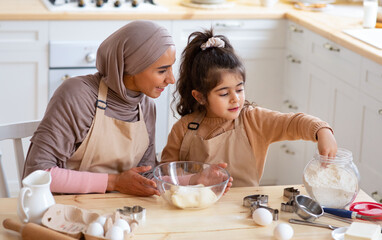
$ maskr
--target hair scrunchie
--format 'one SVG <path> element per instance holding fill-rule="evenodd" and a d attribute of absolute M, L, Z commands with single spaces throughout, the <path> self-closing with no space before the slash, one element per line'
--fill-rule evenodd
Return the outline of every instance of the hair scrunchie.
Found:
<path fill-rule="evenodd" d="M 207 49 L 208 48 L 216 47 L 220 48 L 224 48 L 225 46 L 225 42 L 221 39 L 217 37 L 213 37 L 209 38 L 207 42 L 203 43 L 201 46 L 201 48 L 203 51 Z"/>

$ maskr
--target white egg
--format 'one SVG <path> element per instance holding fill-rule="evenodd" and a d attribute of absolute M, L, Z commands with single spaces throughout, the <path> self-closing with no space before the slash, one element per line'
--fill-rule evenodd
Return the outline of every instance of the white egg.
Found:
<path fill-rule="evenodd" d="M 98 222 L 94 222 L 90 224 L 89 223 L 88 229 L 87 227 L 86 233 L 93 236 L 99 236 L 103 237 L 104 233 L 104 230 L 102 225 Z"/>
<path fill-rule="evenodd" d="M 114 226 L 110 229 L 108 231 L 105 236 L 107 239 L 114 240 L 123 240 L 124 238 L 124 233 L 122 228 L 118 226 L 112 225 Z"/>
<path fill-rule="evenodd" d="M 101 224 L 103 227 L 106 221 L 106 217 L 102 216 L 99 216 L 96 221 L 97 222 Z"/>
<path fill-rule="evenodd" d="M 258 208 L 253 212 L 252 217 L 256 224 L 264 226 L 268 225 L 271 223 L 272 223 L 273 218 L 272 213 L 268 210 L 264 208 Z"/>
<path fill-rule="evenodd" d="M 131 231 L 130 226 L 128 222 L 126 220 L 122 219 L 117 219 L 115 223 L 113 224 L 116 226 L 117 226 L 121 227 L 123 231 L 127 231 L 129 234 Z"/>
<path fill-rule="evenodd" d="M 292 238 L 294 233 L 293 229 L 289 224 L 285 223 L 281 223 L 277 225 L 274 230 L 274 237 L 278 240 L 288 240 Z"/>

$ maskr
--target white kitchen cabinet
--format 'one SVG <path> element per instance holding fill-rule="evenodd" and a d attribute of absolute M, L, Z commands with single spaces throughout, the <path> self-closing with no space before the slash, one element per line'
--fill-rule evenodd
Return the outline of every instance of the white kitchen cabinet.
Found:
<path fill-rule="evenodd" d="M 306 112 L 307 106 L 307 91 L 308 87 L 307 74 L 307 60 L 308 30 L 292 22 L 288 22 L 286 28 L 286 50 L 284 56 L 283 95 L 281 112 Z M 302 175 L 305 164 L 305 147 L 306 143 L 303 141 L 284 141 L 277 144 L 279 157 L 277 164 L 277 184 L 297 184 L 302 182 Z"/>
<path fill-rule="evenodd" d="M 47 102 L 48 66 L 47 62 L 48 56 L 48 23 L 41 21 L 20 22 L 14 21 L 2 21 L 0 24 L 0 71 L 1 75 L 0 80 L 0 102 L 5 103 L 2 109 L 3 113 L 0 117 L 0 123 L 7 123 L 15 121 L 21 121 L 41 118 L 44 112 Z"/>
<path fill-rule="evenodd" d="M 357 54 L 344 47 L 341 46 L 315 33 L 310 33 L 309 59 L 310 63 L 323 69 L 327 72 L 334 76 L 351 85 L 358 88 L 360 84 L 361 57 Z"/>
<path fill-rule="evenodd" d="M 284 111 L 305 112 L 311 115 L 318 117 L 327 122 L 333 127 L 338 146 L 351 150 L 354 156 L 354 160 L 356 165 L 360 154 L 362 112 L 361 111 L 359 85 L 360 87 L 361 60 L 360 56 L 342 47 L 337 45 L 318 35 L 309 31 L 294 23 L 289 22 L 287 37 L 287 47 L 284 86 Z M 317 150 L 317 143 L 309 142 L 302 143 L 298 142 L 285 142 L 280 150 L 280 160 L 294 163 L 294 174 L 290 174 L 289 180 L 284 172 L 279 173 L 281 183 L 293 183 L 300 180 L 300 176 L 304 166 L 310 161 Z M 286 164 L 282 162 L 284 169 Z"/>
<path fill-rule="evenodd" d="M 286 22 L 283 20 L 216 20 L 212 21 L 204 20 L 186 20 L 182 21 L 173 21 L 173 34 L 177 48 L 177 59 L 180 59 L 180 55 L 187 43 L 188 36 L 193 32 L 213 28 L 215 34 L 225 35 L 230 41 L 238 55 L 242 58 L 246 69 L 246 96 L 247 100 L 254 102 L 261 106 L 276 110 L 280 110 L 280 103 L 282 100 L 282 89 L 283 59 L 285 43 L 285 26 Z M 271 146 L 268 156 L 264 175 L 260 184 L 275 184 L 277 177 L 276 167 L 278 158 L 276 146 Z"/>
<path fill-rule="evenodd" d="M 372 192 L 378 191 L 378 193 L 382 193 L 382 188 L 381 184 L 382 180 L 382 166 L 381 162 L 382 150 L 381 146 L 382 140 L 382 102 L 370 97 L 365 94 L 361 94 L 362 110 L 362 128 L 361 149 L 361 153 L 358 165 L 361 176 L 361 188 L 367 193 L 371 195 Z"/>
<path fill-rule="evenodd" d="M 361 123 L 361 113 L 359 91 L 355 88 L 347 84 L 324 71 L 314 66 L 310 66 L 309 79 L 309 90 L 308 113 L 321 119 L 329 123 L 333 129 L 338 146 L 352 151 L 355 162 L 357 161 L 359 154 Z M 308 146 L 307 155 L 306 159 L 309 160 L 316 151 L 316 143 L 309 143 Z"/>
<path fill-rule="evenodd" d="M 307 113 L 314 116 L 319 118 L 327 122 L 332 126 L 333 113 L 334 105 L 335 78 L 319 68 L 315 66 L 310 64 L 309 67 L 307 80 L 309 85 L 308 92 L 308 99 L 307 97 L 308 104 Z M 305 164 L 307 164 L 309 160 L 311 160 L 317 151 L 317 143 L 311 142 L 306 142 Z"/>
<path fill-rule="evenodd" d="M 332 121 L 331 125 L 334 131 L 334 133 L 338 146 L 338 147 L 345 148 L 352 151 L 355 164 L 358 164 L 360 151 L 361 139 L 362 111 L 360 101 L 360 93 L 358 89 L 351 86 L 339 80 L 335 82 L 333 110 Z"/>
<path fill-rule="evenodd" d="M 358 166 L 361 174 L 361 188 L 367 193 L 371 195 L 374 192 L 382 193 L 382 169 L 381 159 L 382 153 L 381 142 L 382 144 L 382 66 L 363 57 L 362 69 L 361 88 L 360 98 L 362 122 L 361 137 L 360 143 L 361 149 Z"/>
<path fill-rule="evenodd" d="M 2 114 L 0 114 L 0 124 L 30 120 L 39 119 L 43 116 L 47 104 L 48 94 L 48 23 L 41 21 L 20 22 L 16 21 L 0 21 L 0 102 L 2 102 Z M 11 141 L 4 141 L 0 143 L 0 149 L 2 152 L 3 163 L 11 190 L 18 189 L 18 182 L 16 172 L 13 149 Z M 29 142 L 25 141 L 26 149 Z M 11 192 L 12 196 L 18 192 Z"/>
<path fill-rule="evenodd" d="M 302 111 L 327 121 L 333 128 L 338 147 L 349 149 L 353 154 L 354 162 L 358 167 L 361 177 L 360 187 L 369 194 L 376 191 L 382 194 L 382 188 L 377 183 L 382 181 L 382 170 L 379 158 L 382 154 L 380 146 L 382 138 L 382 66 L 361 56 L 310 31 L 305 40 L 308 42 L 308 54 L 302 54 L 300 48 L 303 44 L 302 38 L 295 37 L 304 35 L 296 35 L 287 34 L 287 51 L 286 55 L 290 61 L 286 60 L 284 87 L 284 96 L 286 101 L 283 106 L 285 111 Z M 292 183 L 297 178 L 293 175 L 300 175 L 301 168 L 297 159 L 302 157 L 305 165 L 313 156 L 317 149 L 316 143 L 308 142 L 299 146 L 294 142 L 287 142 L 280 148 L 280 160 L 293 163 L 295 168 L 288 174 L 292 177 L 287 179 L 281 171 L 278 183 Z M 286 163 L 281 162 L 279 167 L 287 169 Z M 304 29 L 294 24 L 290 29 Z M 305 149 L 305 157 L 300 154 Z M 303 89 L 307 89 L 305 95 Z M 303 108 L 306 103 L 306 109 Z"/>
<path fill-rule="evenodd" d="M 359 156 L 360 147 L 361 121 L 361 111 L 359 103 L 359 91 L 361 71 L 361 65 L 362 57 L 341 46 L 340 46 L 312 32 L 310 35 L 308 78 L 309 85 L 308 98 L 308 113 L 321 119 L 328 122 L 332 127 L 339 147 L 345 148 L 352 151 L 355 161 Z M 312 156 L 316 151 L 316 144 L 309 143 L 306 151 L 307 157 Z"/>

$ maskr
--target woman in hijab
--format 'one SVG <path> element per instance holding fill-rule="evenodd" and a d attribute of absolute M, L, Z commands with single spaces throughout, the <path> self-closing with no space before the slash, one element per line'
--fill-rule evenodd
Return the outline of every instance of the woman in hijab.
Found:
<path fill-rule="evenodd" d="M 97 74 L 77 77 L 66 80 L 56 91 L 49 103 L 44 118 L 32 138 L 24 169 L 24 177 L 33 171 L 40 169 L 50 171 L 52 176 L 51 191 L 58 193 L 103 193 L 107 191 L 118 191 L 124 193 L 142 196 L 159 195 L 155 182 L 148 177 L 156 164 L 155 147 L 155 129 L 156 111 L 154 101 L 150 98 L 157 98 L 168 84 L 174 84 L 172 66 L 175 61 L 175 47 L 171 37 L 166 29 L 150 21 L 135 21 L 126 25 L 112 34 L 100 45 L 97 54 L 96 66 L 98 70 Z"/>

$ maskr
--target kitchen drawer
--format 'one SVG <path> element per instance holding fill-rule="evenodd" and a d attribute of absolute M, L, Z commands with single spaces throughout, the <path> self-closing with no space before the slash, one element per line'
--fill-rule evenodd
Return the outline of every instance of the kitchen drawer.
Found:
<path fill-rule="evenodd" d="M 362 66 L 361 87 L 362 91 L 368 95 L 377 99 L 382 102 L 382 65 L 381 65 L 363 57 Z"/>
<path fill-rule="evenodd" d="M 284 48 L 285 44 L 285 20 L 216 20 L 212 21 L 204 20 L 181 20 L 175 21 L 173 27 L 174 31 L 173 33 L 175 38 L 181 40 L 180 45 L 176 45 L 182 49 L 186 45 L 189 34 L 195 31 L 202 31 L 205 29 L 213 28 L 215 36 L 221 34 L 226 36 L 236 50 L 243 49 L 280 48 Z M 249 57 L 241 55 L 244 58 Z M 250 52 L 246 55 L 252 54 Z"/>
<path fill-rule="evenodd" d="M 311 32 L 311 41 L 309 47 L 309 61 L 315 65 L 321 68 L 330 73 L 330 74 L 355 87 L 360 87 L 360 81 L 361 65 L 362 57 L 359 55 L 341 46 L 318 35 Z"/>
<path fill-rule="evenodd" d="M 305 50 L 308 34 L 308 30 L 297 24 L 293 22 L 289 21 L 288 22 L 286 28 L 286 40 L 288 48 L 289 48 L 295 52 L 301 52 Z"/>
<path fill-rule="evenodd" d="M 9 51 L 18 50 L 16 51 L 23 50 L 21 51 L 30 50 L 46 50 L 48 41 L 48 22 L 42 21 L 0 21 L 0 50 L 5 50 Z"/>
<path fill-rule="evenodd" d="M 50 21 L 49 26 L 49 33 L 50 41 L 95 41 L 102 41 L 110 35 L 121 27 L 127 24 L 132 21 L 123 21 L 120 20 L 116 21 Z M 171 34 L 171 21 L 154 21 L 158 24 L 164 26 Z"/>
<path fill-rule="evenodd" d="M 236 47 L 249 49 L 256 45 L 256 48 L 285 48 L 285 28 L 286 20 L 262 20 L 214 20 L 212 23 L 212 27 L 214 28 L 216 35 L 221 33 L 228 37 L 232 44 L 237 46 Z"/>

